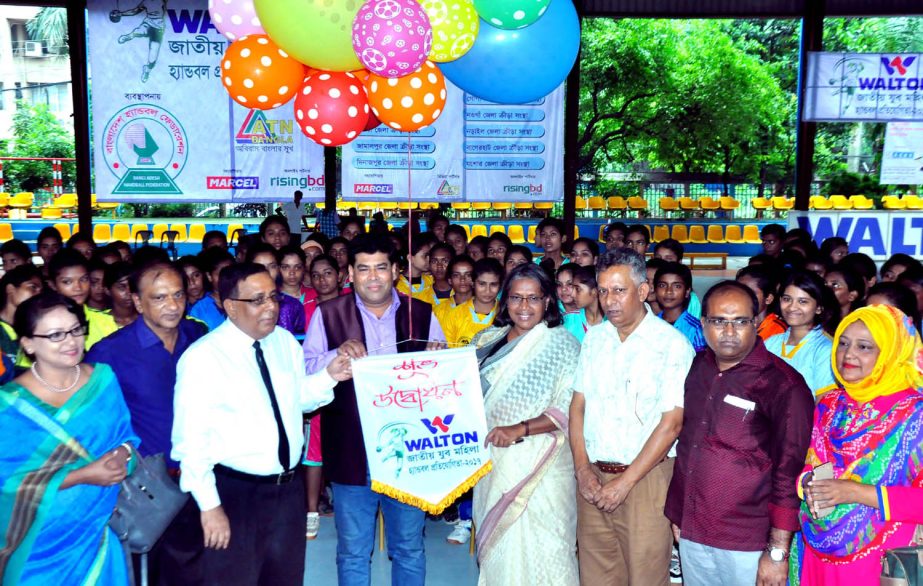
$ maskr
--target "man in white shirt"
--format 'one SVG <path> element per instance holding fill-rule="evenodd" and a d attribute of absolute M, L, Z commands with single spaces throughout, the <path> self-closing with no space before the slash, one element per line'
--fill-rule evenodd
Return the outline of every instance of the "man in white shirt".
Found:
<path fill-rule="evenodd" d="M 302 349 L 289 332 L 276 326 L 279 310 L 277 287 L 264 267 L 250 263 L 229 266 L 220 273 L 218 291 L 227 320 L 184 352 L 177 366 L 172 458 L 180 462 L 182 490 L 191 492 L 201 511 L 205 550 L 204 561 L 205 583 L 223 585 L 302 585 L 304 578 L 304 552 L 303 525 L 306 509 L 300 454 L 304 441 L 301 415 L 331 402 L 336 382 L 351 378 L 349 359 L 344 353 L 335 357 L 324 370 L 305 376 Z"/>
<path fill-rule="evenodd" d="M 293 200 L 285 203 L 278 209 L 286 218 L 293 244 L 301 244 L 301 233 L 302 233 L 304 210 L 302 204 L 303 192 L 297 189 L 294 193 Z"/>
<path fill-rule="evenodd" d="M 662 513 L 672 472 L 675 442 L 682 426 L 684 382 L 694 356 L 692 346 L 680 332 L 654 315 L 644 302 L 649 292 L 644 257 L 628 248 L 609 250 L 597 260 L 599 300 L 608 320 L 587 332 L 579 359 L 570 412 L 570 439 L 578 485 L 578 537 L 581 584 L 588 585 L 668 585 L 672 536 L 670 525 Z"/>

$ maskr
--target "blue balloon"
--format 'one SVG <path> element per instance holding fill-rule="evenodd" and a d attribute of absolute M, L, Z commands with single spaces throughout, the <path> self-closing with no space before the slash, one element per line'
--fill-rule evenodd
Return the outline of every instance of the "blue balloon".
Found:
<path fill-rule="evenodd" d="M 471 50 L 456 61 L 439 64 L 440 69 L 449 80 L 463 90 L 480 98 L 494 102 L 512 104 L 529 102 L 546 96 L 565 80 L 577 57 L 580 44 L 580 26 L 576 11 L 571 0 L 552 0 L 546 12 L 533 24 L 523 29 L 513 30 L 499 29 L 481 18 L 479 34 Z"/>

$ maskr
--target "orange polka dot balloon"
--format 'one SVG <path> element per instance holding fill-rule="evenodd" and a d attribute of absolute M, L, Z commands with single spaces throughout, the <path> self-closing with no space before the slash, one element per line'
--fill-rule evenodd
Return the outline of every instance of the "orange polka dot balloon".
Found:
<path fill-rule="evenodd" d="M 241 38 L 229 45 L 221 62 L 222 82 L 232 99 L 244 107 L 263 110 L 276 108 L 288 102 L 300 90 L 306 71 L 305 66 L 290 56 L 265 35 L 250 35 Z"/>
<path fill-rule="evenodd" d="M 384 124 L 395 130 L 414 132 L 431 124 L 442 114 L 446 101 L 446 89 L 444 76 L 432 62 L 426 61 L 422 66 L 409 75 L 399 78 L 387 78 L 371 73 L 367 82 L 369 101 L 373 114 Z"/>
<path fill-rule="evenodd" d="M 350 72 L 321 71 L 304 80 L 304 84 L 294 101 L 294 109 L 296 122 L 306 136 L 315 142 L 324 146 L 339 146 L 350 142 L 365 130 L 369 115 L 369 107 L 366 89 L 358 78 Z"/>

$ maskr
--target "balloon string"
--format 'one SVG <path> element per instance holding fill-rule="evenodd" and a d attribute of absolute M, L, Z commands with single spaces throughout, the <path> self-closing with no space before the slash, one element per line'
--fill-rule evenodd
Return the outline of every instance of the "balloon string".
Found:
<path fill-rule="evenodd" d="M 411 187 L 412 181 L 412 162 L 411 133 L 407 132 L 407 147 L 408 175 L 407 188 L 408 210 L 407 235 L 408 241 L 407 261 L 408 263 L 408 289 L 410 298 L 408 316 L 408 335 L 411 339 L 414 337 L 413 322 L 413 290 L 412 275 L 413 271 L 412 264 L 413 259 L 412 248 L 413 227 L 412 191 Z M 422 284 L 422 274 L 421 276 L 421 286 Z"/>

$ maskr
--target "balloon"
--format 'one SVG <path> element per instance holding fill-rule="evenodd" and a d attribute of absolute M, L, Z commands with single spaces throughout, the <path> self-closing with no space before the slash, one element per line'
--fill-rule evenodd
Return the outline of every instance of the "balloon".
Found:
<path fill-rule="evenodd" d="M 229 45 L 222 60 L 222 79 L 225 88 L 234 100 L 245 107 L 264 110 L 278 107 L 289 101 L 301 87 L 305 72 L 305 67 L 282 50 L 265 35 L 250 35 L 237 40 Z"/>
<path fill-rule="evenodd" d="M 373 114 L 384 124 L 396 130 L 412 132 L 428 126 L 438 118 L 445 106 L 446 92 L 444 77 L 437 67 L 427 60 L 418 70 L 407 76 L 399 78 L 388 78 L 371 73 L 368 81 L 369 101 Z"/>
<path fill-rule="evenodd" d="M 368 84 L 371 73 L 365 69 L 361 69 L 350 72 L 358 78 L 368 93 Z M 381 122 L 370 109 L 368 113 L 368 121 L 364 130 L 365 131 L 371 130 L 381 125 Z"/>
<path fill-rule="evenodd" d="M 211 20 L 217 30 L 230 40 L 234 41 L 241 37 L 254 34 L 266 34 L 255 11 L 253 0 L 209 0 L 208 7 Z"/>
<path fill-rule="evenodd" d="M 488 101 L 511 104 L 528 102 L 545 96 L 561 84 L 572 68 L 578 54 L 580 42 L 580 25 L 571 0 L 552 0 L 547 12 L 530 27 L 512 32 L 494 27 L 483 20 L 475 46 L 458 60 L 440 65 L 441 70 L 450 81 L 465 91 Z"/>
<path fill-rule="evenodd" d="M 475 7 L 480 17 L 496 27 L 507 30 L 513 30 L 526 27 L 537 21 L 547 10 L 550 0 L 474 0 Z"/>
<path fill-rule="evenodd" d="M 339 146 L 349 142 L 365 129 L 368 119 L 369 107 L 367 91 L 357 77 L 348 72 L 320 72 L 304 80 L 304 85 L 294 100 L 294 110 L 297 123 L 308 138 L 324 146 Z"/>
<path fill-rule="evenodd" d="M 480 20 L 472 0 L 421 0 L 421 4 L 429 17 L 433 32 L 433 42 L 429 60 L 439 63 L 451 61 L 459 58 L 471 49 L 478 35 Z"/>
<path fill-rule="evenodd" d="M 351 33 L 353 21 L 362 4 L 362 0 L 254 0 L 255 7 L 263 26 L 273 41 L 299 61 L 316 69 L 332 71 L 348 71 L 362 67 L 353 49 Z"/>
<path fill-rule="evenodd" d="M 432 30 L 426 11 L 414 0 L 368 0 L 360 9 L 353 23 L 353 47 L 363 65 L 373 73 L 390 78 L 407 75 L 418 69 L 428 57 L 432 42 Z"/>

